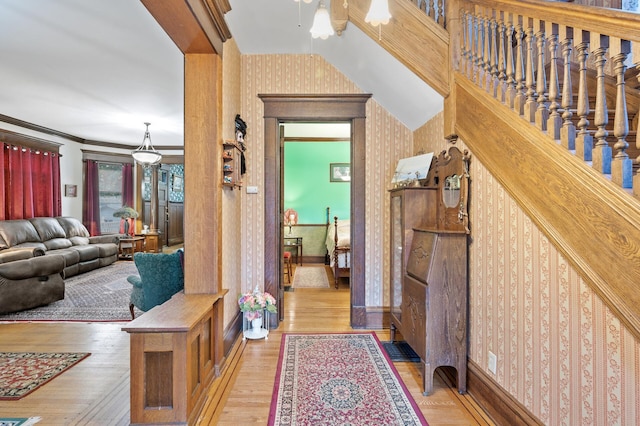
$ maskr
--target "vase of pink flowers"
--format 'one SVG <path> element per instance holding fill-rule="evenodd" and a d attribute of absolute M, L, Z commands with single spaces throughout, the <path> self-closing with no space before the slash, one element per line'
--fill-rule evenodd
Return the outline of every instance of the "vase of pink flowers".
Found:
<path fill-rule="evenodd" d="M 261 292 L 257 285 L 256 288 L 251 292 L 245 293 L 240 295 L 238 301 L 239 306 L 245 317 L 251 324 L 254 334 L 259 333 L 263 324 L 263 314 L 265 311 L 271 313 L 276 313 L 277 311 L 275 298 L 269 292 Z"/>

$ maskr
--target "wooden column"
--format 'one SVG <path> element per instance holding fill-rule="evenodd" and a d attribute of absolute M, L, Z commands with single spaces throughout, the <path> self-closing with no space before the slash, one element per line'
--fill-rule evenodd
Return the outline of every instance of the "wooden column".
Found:
<path fill-rule="evenodd" d="M 185 270 L 185 294 L 206 293 L 214 293 L 220 289 L 221 265 L 221 234 L 220 227 L 222 214 L 220 205 L 222 188 L 220 184 L 222 147 L 219 135 L 220 119 L 220 89 L 221 61 L 219 56 L 214 54 L 185 54 L 185 194 L 184 228 L 185 232 L 185 260 L 189 263 Z"/>

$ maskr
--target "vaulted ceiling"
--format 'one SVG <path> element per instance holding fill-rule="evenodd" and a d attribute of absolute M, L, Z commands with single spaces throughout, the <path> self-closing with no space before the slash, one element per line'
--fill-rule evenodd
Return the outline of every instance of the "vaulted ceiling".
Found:
<path fill-rule="evenodd" d="M 0 114 L 89 140 L 135 146 L 141 142 L 144 131 L 143 122 L 149 121 L 153 142 L 157 147 L 183 145 L 183 59 L 181 53 L 140 2 L 135 0 L 0 0 L 0 37 L 2 44 Z M 442 109 L 442 97 L 434 91 L 352 24 L 340 35 L 325 40 L 311 39 L 309 32 L 318 0 L 308 4 L 285 0 L 230 0 L 232 9 L 226 16 L 229 27 L 242 54 L 296 53 L 321 55 L 354 82 L 364 92 L 373 94 L 373 98 L 410 129 L 417 128 Z"/>

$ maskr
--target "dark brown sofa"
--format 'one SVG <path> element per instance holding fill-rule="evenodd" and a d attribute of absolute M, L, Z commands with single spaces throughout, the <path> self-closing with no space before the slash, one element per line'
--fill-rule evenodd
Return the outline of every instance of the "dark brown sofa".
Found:
<path fill-rule="evenodd" d="M 62 275 L 64 268 L 64 256 L 52 254 L 46 257 L 41 249 L 24 249 L 8 249 L 0 251 L 0 313 L 14 312 L 48 304 L 64 298 L 64 283 Z"/>
<path fill-rule="evenodd" d="M 69 217 L 40 217 L 28 219 L 0 221 L 0 313 L 13 312 L 47 304 L 64 297 L 64 285 L 63 278 L 92 270 L 116 262 L 118 254 L 118 235 L 90 236 L 88 231 L 79 220 Z"/>

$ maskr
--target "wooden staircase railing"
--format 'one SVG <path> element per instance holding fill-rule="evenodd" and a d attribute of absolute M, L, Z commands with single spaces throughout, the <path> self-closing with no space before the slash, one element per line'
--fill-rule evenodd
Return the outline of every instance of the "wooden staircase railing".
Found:
<path fill-rule="evenodd" d="M 640 170 L 633 174 L 633 164 L 640 161 L 639 157 L 628 157 L 629 113 L 637 115 L 640 104 L 640 96 L 637 91 L 626 89 L 627 62 L 632 52 L 632 42 L 640 42 L 640 17 L 635 14 L 603 9 L 597 9 L 603 16 L 594 17 L 589 8 L 572 5 L 584 13 L 579 29 L 573 27 L 572 18 L 548 9 L 559 8 L 558 12 L 567 12 L 566 6 L 538 1 L 514 2 L 469 1 L 460 3 L 461 38 L 459 71 L 559 143 L 589 163 L 595 169 L 620 187 L 632 190 L 636 197 L 640 197 Z M 595 105 L 589 105 L 588 60 L 591 55 L 595 74 Z M 607 78 L 615 81 L 609 87 L 615 87 L 615 108 L 611 121 L 607 92 Z M 574 88 L 572 75 L 577 67 L 579 84 Z M 611 134 L 615 135 L 616 140 L 613 146 L 608 142 Z M 594 111 L 593 120 L 588 119 L 592 107 Z M 575 125 L 574 110 L 579 120 Z M 634 25 L 634 31 L 624 31 Z M 562 82 L 558 80 L 562 67 Z M 630 104 L 627 99 L 628 95 L 634 101 Z M 572 107 L 577 97 L 576 110 Z M 505 44 L 514 48 L 504 49 Z M 640 49 L 636 49 L 636 56 L 640 54 Z"/>
<path fill-rule="evenodd" d="M 640 65 L 634 70 L 627 69 L 630 61 L 637 62 L 640 57 L 640 15 L 614 10 L 538 0 L 449 0 L 442 6 L 447 14 L 436 24 L 428 12 L 435 1 L 393 0 L 393 20 L 383 29 L 383 38 L 379 43 L 445 97 L 445 126 L 456 131 L 479 160 L 505 188 L 633 335 L 640 339 L 640 296 L 634 285 L 640 282 L 640 170 L 637 166 L 640 147 L 628 148 L 637 131 L 640 96 L 635 79 L 640 80 Z M 364 24 L 364 11 L 353 6 L 349 6 L 349 19 L 376 40 L 379 35 Z M 450 51 L 447 59 L 441 57 L 445 49 Z M 616 105 L 610 118 L 609 105 Z M 444 34 L 434 26 L 445 28 Z"/>

